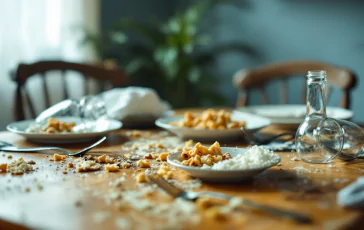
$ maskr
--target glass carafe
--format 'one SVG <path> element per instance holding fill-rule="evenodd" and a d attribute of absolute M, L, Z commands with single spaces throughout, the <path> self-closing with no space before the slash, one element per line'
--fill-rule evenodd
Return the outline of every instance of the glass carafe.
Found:
<path fill-rule="evenodd" d="M 322 120 L 327 118 L 326 111 L 326 88 L 327 84 L 326 75 L 326 71 L 309 71 L 307 75 L 307 100 L 306 104 L 307 108 L 305 120 L 300 125 L 296 133 L 296 148 L 297 152 L 303 161 L 311 163 L 326 163 L 330 162 L 340 154 L 340 141 L 337 141 L 338 138 L 336 129 L 332 134 L 326 136 L 327 140 L 324 140 L 332 147 L 330 151 L 321 144 L 317 142 L 317 127 Z"/>

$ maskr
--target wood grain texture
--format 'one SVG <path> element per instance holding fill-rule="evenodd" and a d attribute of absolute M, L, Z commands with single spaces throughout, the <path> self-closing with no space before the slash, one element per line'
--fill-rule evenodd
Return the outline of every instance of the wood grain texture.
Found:
<path fill-rule="evenodd" d="M 105 204 L 102 194 L 108 193 L 109 182 L 121 177 L 124 172 L 127 178 L 123 186 L 136 186 L 133 169 L 124 169 L 117 173 L 74 173 L 62 174 L 59 163 L 49 162 L 47 155 L 33 154 L 12 153 L 14 159 L 22 157 L 26 160 L 34 159 L 39 167 L 37 171 L 21 176 L 13 176 L 0 172 L 0 229 L 18 229 L 12 223 L 30 228 L 55 229 L 116 229 L 115 220 L 120 216 L 128 218 L 134 223 L 129 229 L 153 227 L 156 223 L 154 219 L 142 212 L 136 216 L 129 210 L 119 210 Z M 360 176 L 364 175 L 364 160 L 347 163 L 336 160 L 330 164 L 324 164 L 314 165 L 295 160 L 296 153 L 278 153 L 282 159 L 281 165 L 271 168 L 253 179 L 242 183 L 228 184 L 204 183 L 198 190 L 206 190 L 222 192 L 247 198 L 262 203 L 304 213 L 311 214 L 315 222 L 307 226 L 249 210 L 244 210 L 245 221 L 238 219 L 234 221 L 216 221 L 202 217 L 201 222 L 190 229 L 289 229 L 360 229 L 361 212 L 343 209 L 336 204 L 336 194 L 339 189 L 354 181 Z M 127 131 L 115 131 L 106 142 L 93 151 L 121 151 L 125 141 L 134 141 L 125 135 Z M 21 137 L 7 132 L 0 132 L 0 140 L 11 142 L 19 146 L 38 146 L 37 144 L 29 143 Z M 96 223 L 93 214 L 101 211 L 111 212 L 111 216 L 103 223 Z M 248 146 L 242 141 L 231 143 L 220 143 L 224 146 L 235 146 L 244 147 Z M 78 150 L 85 145 L 66 145 L 65 147 L 71 150 Z M 267 127 L 264 132 L 276 133 L 283 130 Z M 10 154 L 6 153 L 4 157 L 0 155 L 0 162 L 9 162 L 12 160 L 5 157 Z M 42 184 L 43 190 L 37 189 L 37 184 Z M 25 188 L 30 188 L 30 192 L 25 192 Z M 93 196 L 96 192 L 102 195 Z M 156 129 L 153 133 L 160 133 Z M 177 174 L 184 174 L 178 170 Z M 75 204 L 81 202 L 80 207 Z"/>
<path fill-rule="evenodd" d="M 43 89 L 45 104 L 45 108 L 50 106 L 50 98 L 47 83 L 44 75 L 49 71 L 59 71 L 63 74 L 62 79 L 63 82 L 61 86 L 66 87 L 65 78 L 65 71 L 74 71 L 80 73 L 88 79 L 94 79 L 100 81 L 107 81 L 111 83 L 112 87 L 122 87 L 126 85 L 127 81 L 126 73 L 121 69 L 116 67 L 112 68 L 108 68 L 97 65 L 75 63 L 60 61 L 42 61 L 31 64 L 19 64 L 16 71 L 12 75 L 12 79 L 17 85 L 17 89 L 15 93 L 14 120 L 18 121 L 25 119 L 25 107 L 28 106 L 30 111 L 34 111 L 32 104 L 27 104 L 21 99 L 22 95 L 22 89 L 26 87 L 26 82 L 35 75 L 40 74 L 42 78 Z M 63 89 L 64 95 L 68 98 L 69 95 L 67 89 Z M 89 92 L 87 87 L 87 82 L 85 82 L 85 93 Z M 32 112 L 30 117 L 34 118 L 35 116 Z M 54 76 L 52 74 L 48 77 Z"/>
<path fill-rule="evenodd" d="M 233 85 L 239 89 L 261 88 L 273 80 L 285 80 L 291 77 L 305 76 L 309 70 L 325 70 L 327 73 L 327 79 L 330 84 L 342 90 L 343 94 L 340 106 L 344 108 L 350 108 L 351 103 L 350 96 L 351 90 L 356 86 L 357 78 L 354 72 L 349 69 L 317 61 L 308 61 L 305 60 L 301 61 L 292 61 L 269 64 L 253 69 L 243 69 L 236 72 L 233 77 Z"/>

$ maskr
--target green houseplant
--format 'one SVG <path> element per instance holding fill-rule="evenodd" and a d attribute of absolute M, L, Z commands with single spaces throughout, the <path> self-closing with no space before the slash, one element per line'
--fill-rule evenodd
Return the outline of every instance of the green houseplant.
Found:
<path fill-rule="evenodd" d="M 224 105 L 225 99 L 216 89 L 218 82 L 218 77 L 211 71 L 215 58 L 218 54 L 229 50 L 246 52 L 249 51 L 249 47 L 239 44 L 229 44 L 222 46 L 216 47 L 212 50 L 204 50 L 211 40 L 208 36 L 200 31 L 198 26 L 202 16 L 206 10 L 213 6 L 217 2 L 200 2 L 192 5 L 182 12 L 178 12 L 165 22 L 153 24 L 142 23 L 129 19 L 121 19 L 115 22 L 111 29 L 99 35 L 90 33 L 86 33 L 84 42 L 92 45 L 96 53 L 104 60 L 111 58 L 116 60 L 117 64 L 125 68 L 129 76 L 131 85 L 138 85 L 150 87 L 156 89 L 162 98 L 170 102 L 174 108 L 199 106 L 208 105 Z M 128 31 L 136 32 L 142 40 L 136 43 L 128 39 Z"/>

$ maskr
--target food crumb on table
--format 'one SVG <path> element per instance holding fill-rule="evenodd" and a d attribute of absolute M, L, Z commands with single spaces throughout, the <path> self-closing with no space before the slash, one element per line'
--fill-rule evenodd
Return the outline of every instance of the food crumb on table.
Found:
<path fill-rule="evenodd" d="M 100 169 L 101 167 L 102 166 L 94 161 L 84 161 L 82 162 L 77 164 L 77 171 L 80 172 L 96 171 Z M 85 175 L 87 175 L 86 173 Z"/>
<path fill-rule="evenodd" d="M 67 156 L 65 155 L 54 154 L 53 156 L 53 160 L 56 161 L 60 161 L 65 160 Z"/>
<path fill-rule="evenodd" d="M 35 171 L 34 170 L 31 164 L 29 164 L 22 159 L 24 158 L 20 158 L 17 160 L 15 160 L 9 164 L 8 165 L 8 172 L 9 172 L 13 175 L 21 175 L 28 172 L 33 171 Z"/>
<path fill-rule="evenodd" d="M 74 166 L 72 162 L 68 162 L 67 164 L 67 168 L 73 168 Z"/>
<path fill-rule="evenodd" d="M 7 170 L 7 165 L 8 167 L 7 163 L 0 163 L 0 172 L 6 172 Z"/>
<path fill-rule="evenodd" d="M 146 177 L 145 172 L 141 172 L 137 174 L 136 177 L 136 182 L 139 183 L 146 182 Z"/>
<path fill-rule="evenodd" d="M 119 168 L 120 167 L 116 164 L 108 164 L 106 165 L 105 166 L 105 170 L 108 172 L 116 172 L 120 171 Z"/>

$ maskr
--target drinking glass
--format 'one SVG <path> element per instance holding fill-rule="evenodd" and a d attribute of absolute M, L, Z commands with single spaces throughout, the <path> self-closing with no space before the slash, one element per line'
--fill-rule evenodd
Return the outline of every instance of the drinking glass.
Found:
<path fill-rule="evenodd" d="M 364 150 L 363 152 L 364 142 L 364 133 L 361 127 L 354 123 L 349 121 L 343 120 L 339 120 L 332 118 L 325 118 L 320 121 L 315 131 L 316 140 L 320 148 L 321 148 L 328 152 L 332 157 L 331 161 L 337 155 L 339 159 L 347 161 L 353 160 L 364 156 Z"/>
<path fill-rule="evenodd" d="M 43 125 L 47 123 L 48 119 L 52 117 L 55 118 L 61 118 L 72 117 L 72 121 L 76 121 L 79 125 L 76 127 L 79 132 L 86 132 L 93 131 L 97 125 L 96 122 L 89 122 L 92 121 L 100 121 L 108 118 L 107 112 L 103 98 L 100 96 L 89 95 L 84 97 L 79 100 L 69 99 L 62 101 L 52 106 L 41 113 L 39 115 L 36 119 L 36 123 Z"/>

